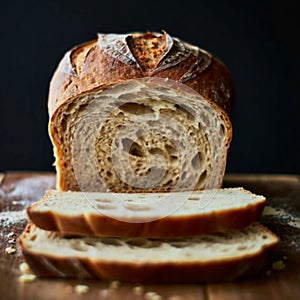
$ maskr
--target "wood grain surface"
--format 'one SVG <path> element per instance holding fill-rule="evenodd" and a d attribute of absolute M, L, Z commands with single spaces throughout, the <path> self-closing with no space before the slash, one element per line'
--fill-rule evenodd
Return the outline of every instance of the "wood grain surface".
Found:
<path fill-rule="evenodd" d="M 300 177 L 293 175 L 264 175 L 232 174 L 226 175 L 224 187 L 242 186 L 256 193 L 265 195 L 267 199 L 267 206 L 261 221 L 281 238 L 280 244 L 271 260 L 276 265 L 268 265 L 264 271 L 257 277 L 237 282 L 213 284 L 175 285 L 145 285 L 137 289 L 135 285 L 123 284 L 115 286 L 115 283 L 102 281 L 66 280 L 57 279 L 45 280 L 38 279 L 28 283 L 20 282 L 20 272 L 19 267 L 23 259 L 16 243 L 17 238 L 24 228 L 26 221 L 23 209 L 43 196 L 46 189 L 55 187 L 55 175 L 48 173 L 25 173 L 16 172 L 5 174 L 0 182 L 0 299 L 21 299 L 25 300 L 75 299 L 147 299 L 152 294 L 161 296 L 153 299 L 166 299 L 171 300 L 188 299 L 208 299 L 212 300 L 219 299 L 283 299 L 293 300 L 300 299 Z M 88 285 L 89 289 L 87 293 L 81 294 L 75 291 L 78 284 Z M 7 253 L 9 249 L 17 249 L 14 253 Z M 275 266 L 279 266 L 279 271 Z"/>

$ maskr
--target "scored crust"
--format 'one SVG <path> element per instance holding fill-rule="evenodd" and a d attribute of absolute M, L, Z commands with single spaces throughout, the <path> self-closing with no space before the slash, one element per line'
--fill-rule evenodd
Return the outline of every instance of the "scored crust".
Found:
<path fill-rule="evenodd" d="M 229 71 L 221 62 L 205 51 L 166 34 L 157 34 L 147 33 L 122 35 L 108 34 L 99 34 L 98 39 L 79 46 L 66 53 L 54 74 L 50 84 L 48 105 L 49 111 L 49 134 L 54 147 L 57 175 L 57 189 L 64 190 L 104 191 L 109 189 L 117 192 L 128 191 L 161 191 L 201 189 L 221 187 L 225 169 L 227 153 L 232 135 L 232 126 L 228 116 L 232 106 L 233 92 L 232 80 Z M 116 163 L 112 152 L 114 137 L 131 122 L 135 126 L 135 120 L 142 130 L 132 133 L 129 128 L 116 143 Z M 184 144 L 188 138 L 194 148 Z M 153 184 L 153 180 L 162 177 L 158 184 Z M 90 126 L 100 121 L 97 128 Z M 90 156 L 95 147 L 95 156 Z M 97 170 L 93 170 L 94 163 Z"/>
<path fill-rule="evenodd" d="M 140 33 L 142 34 L 130 34 L 120 35 L 106 34 L 99 34 L 97 39 L 82 44 L 75 47 L 66 53 L 60 62 L 54 74 L 50 83 L 48 106 L 50 119 L 55 111 L 64 103 L 70 99 L 74 98 L 83 93 L 98 88 L 104 88 L 131 79 L 145 77 L 155 77 L 168 78 L 185 84 L 190 87 L 209 101 L 213 101 L 229 114 L 232 108 L 234 95 L 233 81 L 230 73 L 226 66 L 219 60 L 204 50 L 184 42 L 167 34 Z M 149 65 L 146 69 L 140 67 L 141 53 L 135 53 L 134 58 L 135 63 L 129 60 L 123 59 L 124 54 L 128 54 L 129 51 L 136 52 L 135 45 L 128 47 L 128 38 L 142 40 L 144 44 L 140 45 L 143 54 L 155 57 L 153 65 Z M 159 39 L 164 39 L 165 49 L 159 56 L 157 49 L 149 48 L 149 41 L 155 43 Z M 164 64 L 163 68 L 156 64 L 158 59 L 162 59 L 160 62 Z M 112 48 L 110 52 L 103 48 L 104 46 Z M 126 48 L 125 53 L 120 52 L 119 48 Z M 176 41 L 176 49 L 172 48 Z M 175 59 L 183 55 L 183 59 Z M 110 38 L 110 44 L 106 41 Z M 118 53 L 111 53 L 114 51 Z"/>

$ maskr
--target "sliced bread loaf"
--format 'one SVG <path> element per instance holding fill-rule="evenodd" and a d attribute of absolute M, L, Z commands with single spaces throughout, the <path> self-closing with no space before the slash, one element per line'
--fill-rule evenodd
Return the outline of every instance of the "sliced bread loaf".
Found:
<path fill-rule="evenodd" d="M 165 33 L 148 33 L 130 34 L 99 34 L 97 39 L 74 48 L 64 56 L 52 78 L 49 91 L 49 132 L 56 158 L 57 186 L 59 190 L 77 190 L 97 192 L 111 190 L 115 192 L 130 191 L 164 191 L 204 189 L 221 187 L 225 168 L 227 154 L 232 134 L 232 127 L 228 114 L 232 105 L 233 93 L 232 78 L 224 64 L 205 51 L 182 41 Z"/>
<path fill-rule="evenodd" d="M 162 193 L 100 193 L 62 192 L 55 190 L 49 190 L 41 200 L 27 208 L 27 213 L 32 222 L 42 229 L 60 232 L 64 234 L 79 235 L 97 235 L 126 237 L 130 236 L 155 238 L 199 235 L 200 234 L 242 228 L 258 220 L 263 210 L 266 201 L 265 197 L 256 195 L 242 188 L 229 188 L 227 189 L 218 189 L 194 192 Z"/>
<path fill-rule="evenodd" d="M 187 238 L 161 239 L 125 238 L 99 237 L 64 238 L 57 233 L 43 230 L 29 224 L 19 239 L 20 245 L 25 258 L 33 272 L 41 277 L 71 277 L 119 280 L 124 282 L 145 283 L 152 283 L 156 282 L 167 283 L 184 282 L 188 283 L 197 282 L 209 282 L 233 280 L 238 278 L 255 274 L 262 268 L 268 257 L 269 251 L 273 249 L 278 242 L 278 238 L 266 228 L 259 224 L 254 224 L 241 230 Z"/>

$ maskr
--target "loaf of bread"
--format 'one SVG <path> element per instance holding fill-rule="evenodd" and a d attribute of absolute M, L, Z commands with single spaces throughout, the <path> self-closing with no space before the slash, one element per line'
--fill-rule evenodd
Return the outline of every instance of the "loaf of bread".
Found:
<path fill-rule="evenodd" d="M 232 78 L 225 65 L 206 51 L 175 38 L 166 33 L 148 33 L 129 34 L 99 34 L 97 39 L 78 46 L 67 52 L 59 64 L 50 83 L 48 107 L 49 113 L 49 134 L 54 147 L 55 162 L 57 173 L 57 188 L 62 191 L 73 190 L 96 192 L 110 191 L 119 192 L 158 192 L 207 189 L 221 187 L 225 168 L 228 148 L 232 137 L 232 126 L 228 115 L 231 109 L 233 96 Z"/>
<path fill-rule="evenodd" d="M 120 193 L 64 192 L 53 190 L 49 190 L 41 200 L 26 209 L 31 222 L 42 229 L 59 232 L 65 235 L 91 235 L 121 237 L 133 237 L 162 238 L 192 236 L 214 232 L 222 232 L 230 230 L 243 228 L 258 220 L 263 210 L 266 201 L 265 197 L 253 194 L 241 188 L 230 188 L 189 193 L 185 192 L 169 193 L 144 193 L 124 194 Z"/>
<path fill-rule="evenodd" d="M 254 224 L 241 230 L 186 238 L 160 239 L 97 237 L 63 238 L 57 233 L 40 229 L 30 224 L 19 239 L 25 258 L 33 272 L 41 277 L 71 277 L 119 280 L 123 282 L 144 283 L 172 283 L 183 282 L 181 283 L 228 281 L 255 274 L 260 271 L 269 255 L 269 251 L 273 249 L 278 242 L 278 238 L 266 228 L 258 224 Z"/>

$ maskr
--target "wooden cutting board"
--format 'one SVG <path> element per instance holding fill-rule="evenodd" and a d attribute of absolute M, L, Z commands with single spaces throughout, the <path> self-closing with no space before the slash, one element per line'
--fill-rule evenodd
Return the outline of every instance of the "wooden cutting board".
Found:
<path fill-rule="evenodd" d="M 110 282 L 96 281 L 50 279 L 39 279 L 29 283 L 23 283 L 19 281 L 20 275 L 19 266 L 23 259 L 16 243 L 17 236 L 21 233 L 26 223 L 23 208 L 42 197 L 46 189 L 55 187 L 55 174 L 43 173 L 7 173 L 0 175 L 0 249 L 1 253 L 0 262 L 0 299 L 46 300 L 51 299 L 131 299 L 147 299 L 147 294 L 152 292 L 162 297 L 152 299 L 167 299 L 171 300 L 188 299 L 225 299 L 284 299 L 293 300 L 300 299 L 300 177 L 292 175 L 226 175 L 224 187 L 242 186 L 256 193 L 265 195 L 267 199 L 267 206 L 261 221 L 281 238 L 281 242 L 271 261 L 277 263 L 266 266 L 266 270 L 254 278 L 232 283 L 180 285 L 143 285 L 141 294 L 138 293 L 139 289 L 135 289 L 134 285 L 124 284 L 116 285 Z M 84 294 L 78 294 L 75 287 L 80 284 L 89 285 L 89 291 Z M 17 251 L 10 254 L 5 250 L 9 247 Z"/>

